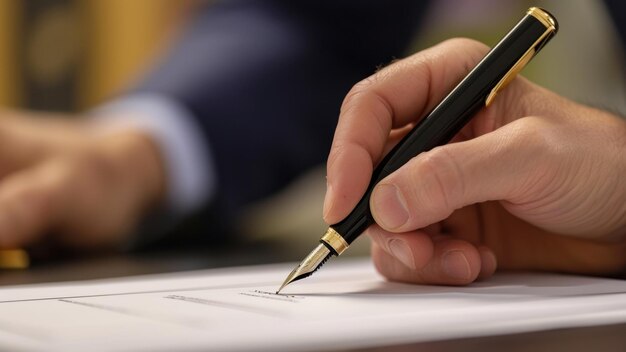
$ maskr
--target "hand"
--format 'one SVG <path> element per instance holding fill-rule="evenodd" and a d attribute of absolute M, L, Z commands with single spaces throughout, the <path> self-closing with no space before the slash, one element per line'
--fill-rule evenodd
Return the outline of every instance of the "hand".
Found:
<path fill-rule="evenodd" d="M 376 224 L 366 231 L 373 240 L 372 255 L 377 269 L 389 279 L 417 283 L 446 284 L 464 284 L 492 275 L 496 268 L 541 270 L 602 275 L 623 272 L 626 267 L 626 122 L 609 113 L 574 103 L 518 77 L 497 96 L 493 104 L 479 113 L 450 143 L 421 154 L 379 183 L 373 192 L 370 205 Z M 417 118 L 429 111 L 484 55 L 489 48 L 479 43 L 465 39 L 453 39 L 388 66 L 355 86 L 344 100 L 327 165 L 328 186 L 324 207 L 324 218 L 328 224 L 336 223 L 346 216 L 364 193 L 376 163 L 410 128 Z"/>
<path fill-rule="evenodd" d="M 123 131 L 100 134 L 91 127 L 72 120 L 55 117 L 35 118 L 16 112 L 5 112 L 0 120 L 0 224 L 0 248 L 22 247 L 51 242 L 57 245 L 90 249 L 118 246 L 123 243 L 142 214 L 159 201 L 163 194 L 164 174 L 157 148 L 148 136 L 136 131 Z"/>

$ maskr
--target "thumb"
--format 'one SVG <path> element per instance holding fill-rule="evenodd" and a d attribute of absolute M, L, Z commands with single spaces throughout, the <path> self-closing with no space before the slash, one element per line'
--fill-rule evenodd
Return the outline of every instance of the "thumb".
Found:
<path fill-rule="evenodd" d="M 375 221 L 384 229 L 395 232 L 405 232 L 424 227 L 447 218 L 455 210 L 471 204 L 492 200 L 507 200 L 513 202 L 523 202 L 528 200 L 523 197 L 541 197 L 536 190 L 546 190 L 544 186 L 537 187 L 539 182 L 545 182 L 551 179 L 550 171 L 559 168 L 554 161 L 547 162 L 550 157 L 549 139 L 544 134 L 551 130 L 545 126 L 549 122 L 537 117 L 527 117 L 515 121 L 496 130 L 473 139 L 441 146 L 419 155 L 379 183 L 373 191 L 370 202 L 370 207 Z"/>

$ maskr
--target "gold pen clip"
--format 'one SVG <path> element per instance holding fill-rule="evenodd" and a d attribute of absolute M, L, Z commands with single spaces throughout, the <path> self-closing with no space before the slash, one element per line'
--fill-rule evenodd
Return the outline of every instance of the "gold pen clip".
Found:
<path fill-rule="evenodd" d="M 532 7 L 527 11 L 527 15 L 533 16 L 543 24 L 547 29 L 520 58 L 503 77 L 500 81 L 492 90 L 486 99 L 485 104 L 488 107 L 493 101 L 498 92 L 504 88 L 509 84 L 534 56 L 543 45 L 550 35 L 556 31 L 556 22 L 550 14 L 540 8 Z"/>

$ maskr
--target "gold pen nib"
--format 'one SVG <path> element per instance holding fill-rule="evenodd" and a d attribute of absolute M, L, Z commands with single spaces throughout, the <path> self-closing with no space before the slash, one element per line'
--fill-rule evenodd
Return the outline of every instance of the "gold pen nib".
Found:
<path fill-rule="evenodd" d="M 292 282 L 305 278 L 311 275 L 325 263 L 332 255 L 329 249 L 323 244 L 319 244 L 287 277 L 276 293 L 277 294 L 286 286 Z"/>

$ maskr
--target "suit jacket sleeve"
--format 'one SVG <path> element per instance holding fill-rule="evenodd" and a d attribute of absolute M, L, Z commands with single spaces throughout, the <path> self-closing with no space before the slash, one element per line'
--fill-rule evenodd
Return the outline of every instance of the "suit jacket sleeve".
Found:
<path fill-rule="evenodd" d="M 404 0 L 369 1 L 345 0 L 340 1 L 304 0 L 293 1 L 259 0 L 230 0 L 216 3 L 198 12 L 184 35 L 151 75 L 136 89 L 140 92 L 162 94 L 175 99 L 191 111 L 208 140 L 217 177 L 217 193 L 213 198 L 221 219 L 232 220 L 243 206 L 275 192 L 306 169 L 324 162 L 328 152 L 342 99 L 353 84 L 372 73 L 376 67 L 403 55 L 424 10 L 425 2 Z"/>

